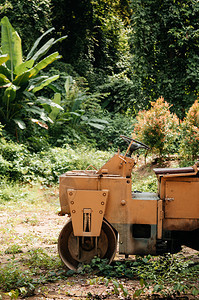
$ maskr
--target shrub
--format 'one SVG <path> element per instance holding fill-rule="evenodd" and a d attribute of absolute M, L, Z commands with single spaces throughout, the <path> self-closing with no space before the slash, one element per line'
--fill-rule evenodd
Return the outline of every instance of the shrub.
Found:
<path fill-rule="evenodd" d="M 152 151 L 156 153 L 160 156 L 167 153 L 172 152 L 176 149 L 172 149 L 174 143 L 177 139 L 178 134 L 177 132 L 177 128 L 179 121 L 176 115 L 171 113 L 169 109 L 170 105 L 165 101 L 163 97 L 159 97 L 156 102 L 151 102 L 151 109 L 142 111 L 139 112 L 137 118 L 136 116 L 137 122 L 134 128 L 134 137 L 137 139 L 142 141 L 151 147 Z"/>
<path fill-rule="evenodd" d="M 39 182 L 47 185 L 57 183 L 59 175 L 60 175 L 67 171 L 75 169 L 86 169 L 91 164 L 98 168 L 109 158 L 111 154 L 107 152 L 98 151 L 81 146 L 77 146 L 75 150 L 68 145 L 63 148 L 55 147 L 35 153 L 31 153 L 27 148 L 27 146 L 18 144 L 13 142 L 7 142 L 4 139 L 0 144 L 0 177 L 6 177 L 12 181 L 23 182 Z"/>
<path fill-rule="evenodd" d="M 194 160 L 199 154 L 199 104 L 198 100 L 196 100 L 187 113 L 182 123 L 181 124 L 181 134 L 180 153 L 184 156 L 188 158 L 190 158 Z"/>
<path fill-rule="evenodd" d="M 113 150 L 117 152 L 118 148 L 122 151 L 127 149 L 127 145 L 120 137 L 120 135 L 130 136 L 132 131 L 132 118 L 128 116 L 120 114 L 121 113 L 110 113 L 106 111 L 105 110 L 102 114 L 101 112 L 101 118 L 105 119 L 108 123 L 108 124 L 104 130 L 98 130 L 95 128 L 89 128 L 86 133 L 88 140 L 92 142 L 94 146 L 101 150 Z M 99 113 L 98 118 L 100 118 L 100 114 Z"/>
<path fill-rule="evenodd" d="M 126 76 L 110 76 L 106 81 L 105 83 L 97 87 L 97 89 L 100 93 L 104 93 L 106 95 L 105 96 L 102 100 L 102 107 L 107 109 L 108 111 L 116 113 L 117 112 L 124 113 L 128 110 L 135 114 L 139 109 L 143 108 L 143 99 L 140 97 L 138 100 L 137 93 L 137 88 L 135 82 L 131 80 Z"/>

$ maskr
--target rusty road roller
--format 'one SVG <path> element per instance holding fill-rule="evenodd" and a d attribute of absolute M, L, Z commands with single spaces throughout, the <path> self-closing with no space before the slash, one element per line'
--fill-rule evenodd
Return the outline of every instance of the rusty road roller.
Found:
<path fill-rule="evenodd" d="M 60 176 L 60 200 L 61 210 L 60 215 L 66 215 L 70 217 L 60 233 L 58 241 L 58 252 L 64 264 L 70 269 L 76 270 L 80 263 L 88 263 L 96 256 L 107 259 L 110 264 L 119 248 L 119 254 L 130 255 L 159 255 L 167 252 L 174 253 L 178 252 L 183 244 L 199 251 L 199 167 L 198 163 L 190 167 L 180 168 L 158 168 L 154 169 L 158 182 L 158 189 L 157 193 L 133 191 L 133 185 L 132 170 L 135 165 L 135 160 L 132 156 L 133 152 L 140 148 L 149 149 L 147 145 L 127 137 L 121 136 L 129 145 L 126 152 L 123 156 L 119 151 L 98 170 L 89 167 L 85 170 L 79 170 L 69 171 Z"/>

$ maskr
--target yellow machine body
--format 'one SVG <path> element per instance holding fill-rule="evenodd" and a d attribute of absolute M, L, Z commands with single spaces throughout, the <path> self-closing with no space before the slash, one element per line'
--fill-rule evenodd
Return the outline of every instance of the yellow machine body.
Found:
<path fill-rule="evenodd" d="M 61 210 L 60 215 L 68 215 L 71 217 L 70 222 L 63 231 L 60 236 L 58 245 L 61 258 L 68 267 L 76 269 L 78 262 L 88 262 L 95 254 L 103 257 L 107 256 L 110 261 L 113 259 L 117 246 L 117 239 L 119 242 L 119 253 L 127 255 L 132 254 L 154 254 L 163 253 L 167 251 L 172 252 L 178 251 L 182 243 L 191 246 L 199 250 L 199 170 L 196 164 L 191 168 L 175 169 L 155 169 L 158 181 L 158 193 L 138 192 L 132 192 L 134 183 L 132 176 L 132 170 L 135 164 L 135 160 L 127 155 L 122 155 L 118 152 L 106 163 L 99 170 L 69 171 L 60 176 L 60 198 Z M 67 242 L 67 250 L 64 248 Z M 73 243 L 73 249 L 69 247 Z M 70 227 L 70 234 L 68 229 Z"/>

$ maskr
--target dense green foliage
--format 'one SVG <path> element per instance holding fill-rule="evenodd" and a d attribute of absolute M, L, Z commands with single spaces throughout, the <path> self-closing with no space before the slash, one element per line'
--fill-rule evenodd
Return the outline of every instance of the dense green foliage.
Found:
<path fill-rule="evenodd" d="M 0 178 L 7 178 L 13 181 L 18 181 L 26 183 L 30 183 L 39 182 L 47 185 L 57 183 L 59 175 L 69 170 L 78 169 L 86 169 L 91 164 L 98 168 L 110 157 L 110 153 L 107 152 L 97 151 L 95 149 L 89 150 L 84 147 L 78 147 L 78 151 L 74 151 L 70 146 L 66 145 L 62 148 L 52 148 L 41 151 L 37 153 L 31 153 L 25 145 L 19 144 L 12 142 L 6 142 L 3 138 L 0 143 Z"/>
<path fill-rule="evenodd" d="M 48 1 L 42 0 L 26 1 L 4 0 L 0 7 L 1 15 L 9 17 L 11 22 L 22 38 L 26 54 L 30 47 L 39 35 L 52 25 L 54 26 L 58 37 L 65 34 L 69 37 L 60 45 L 60 52 L 65 63 L 70 64 L 79 75 L 87 79 L 92 92 L 101 90 L 106 92 L 109 88 L 110 97 L 107 96 L 103 105 L 111 110 L 124 112 L 126 109 L 137 110 L 141 107 L 143 108 L 149 105 L 150 101 L 162 96 L 171 104 L 175 104 L 171 109 L 182 118 L 185 114 L 185 109 L 190 107 L 198 96 L 198 38 L 198 19 L 199 5 L 197 0 L 179 1 L 168 0 L 163 2 L 158 0 L 144 1 L 140 0 L 132 1 L 111 0 L 101 1 L 87 0 L 63 1 Z"/>
<path fill-rule="evenodd" d="M 52 9 L 53 13 L 53 24 L 57 31 L 63 34 L 68 34 L 68 38 L 63 44 L 61 52 L 66 62 L 71 63 L 81 76 L 85 76 L 91 80 L 91 78 L 95 73 L 102 72 L 102 76 L 122 71 L 126 68 L 125 63 L 128 59 L 127 57 L 129 48 L 126 28 L 125 23 L 130 14 L 128 1 L 122 1 L 118 0 L 112 1 L 108 0 L 102 1 L 85 0 L 67 1 L 62 0 L 60 1 L 53 1 L 53 5 Z M 58 17 L 59 22 L 56 21 Z"/>
<path fill-rule="evenodd" d="M 98 1 L 90 0 L 78 1 L 46 1 L 40 0 L 24 2 L 25 1 L 5 0 L 0 6 L 1 15 L 11 19 L 13 27 L 5 24 L 5 17 L 1 20 L 1 73 L 0 106 L 1 122 L 4 126 L 3 133 L 5 139 L 14 139 L 24 143 L 28 151 L 40 153 L 50 147 L 60 147 L 69 144 L 75 147 L 79 144 L 90 145 L 103 150 L 124 148 L 119 138 L 119 134 L 130 135 L 135 130 L 138 139 L 147 142 L 157 154 L 179 153 L 190 158 L 198 158 L 198 139 L 192 140 L 191 135 L 197 135 L 198 126 L 196 113 L 191 122 L 186 121 L 188 117 L 187 112 L 197 98 L 198 88 L 198 37 L 197 24 L 198 4 L 195 0 L 178 2 L 169 0 L 162 2 L 156 0 L 144 1 L 114 0 Z M 59 51 L 63 57 L 60 62 L 40 68 L 41 54 L 45 55 L 48 49 L 53 57 L 55 39 L 48 39 L 52 28 L 45 32 L 52 24 L 55 28 L 54 35 L 58 37 L 68 35 L 59 45 Z M 154 101 L 162 95 L 169 105 L 157 109 L 153 117 Z M 5 46 L 5 39 L 15 42 L 10 49 Z M 180 126 L 174 112 L 180 117 L 186 117 Z M 15 30 L 19 31 L 22 40 L 25 55 L 22 54 L 21 41 Z M 11 35 L 5 35 L 5 27 L 10 28 Z M 190 151 L 186 150 L 188 144 L 191 144 Z M 31 73 L 37 67 L 36 73 Z M 34 43 L 31 51 L 29 47 Z"/>
<path fill-rule="evenodd" d="M 131 2 L 132 12 L 132 24 L 133 28 L 131 41 L 132 45 L 132 51 L 133 57 L 132 66 L 135 78 L 141 85 L 141 93 L 145 102 L 152 101 L 160 96 L 165 97 L 169 103 L 174 104 L 173 109 L 180 117 L 184 116 L 185 108 L 189 107 L 197 97 L 199 85 L 198 67 L 199 58 L 198 54 L 199 40 L 198 25 L 199 3 L 197 0 L 186 1 L 188 0 L 178 1 L 168 0 L 164 1 L 156 0 L 144 1 L 140 0 L 136 0 Z"/>
<path fill-rule="evenodd" d="M 0 15 L 2 19 L 5 16 L 9 17 L 11 23 L 17 31 L 22 38 L 23 44 L 24 54 L 28 53 L 36 39 L 48 29 L 52 27 L 51 16 L 51 8 L 50 1 L 46 0 L 33 0 L 29 1 L 7 0 L 1 0 L 0 7 Z"/>

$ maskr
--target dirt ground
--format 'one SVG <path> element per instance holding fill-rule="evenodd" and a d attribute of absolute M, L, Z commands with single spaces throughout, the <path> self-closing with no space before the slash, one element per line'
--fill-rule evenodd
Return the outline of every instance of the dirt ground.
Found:
<path fill-rule="evenodd" d="M 20 201 L 16 202 L 8 202 L 0 206 L 0 267 L 5 266 L 12 260 L 17 264 L 23 268 L 24 257 L 33 249 L 43 248 L 48 253 L 49 257 L 55 257 L 59 260 L 57 252 L 57 239 L 62 228 L 67 220 L 67 216 L 58 216 L 59 207 L 58 194 L 58 189 L 43 190 L 38 188 L 35 193 L 37 200 L 23 200 L 23 194 Z M 133 299 L 133 294 L 136 288 L 140 288 L 140 282 L 135 280 L 123 279 L 119 279 L 119 283 L 125 288 L 127 288 L 129 293 L 126 297 L 120 292 L 118 296 L 114 292 L 114 287 L 112 281 L 106 286 L 103 282 L 102 278 L 90 280 L 89 275 L 74 275 L 64 280 L 63 279 L 39 285 L 34 292 L 34 295 L 26 295 L 23 299 L 33 300 L 52 299 L 65 299 L 69 300 L 88 299 Z M 188 248 L 183 248 L 183 255 L 190 256 L 198 263 L 199 257 L 199 252 Z M 161 299 L 160 295 L 156 295 L 150 296 L 150 289 L 147 294 L 141 295 L 136 299 Z M 177 297 L 174 299 L 199 299 L 199 296 L 186 295 L 182 297 Z M 9 299 L 16 299 L 11 297 L 4 292 L 0 292 L 0 299 L 6 300 Z M 20 251 L 14 254 L 9 252 L 14 246 L 18 246 Z M 119 260 L 124 259 L 124 257 L 117 254 L 114 260 Z M 196 284 L 199 289 L 199 281 Z M 130 259 L 134 259 L 133 255 Z M 22 299 L 20 296 L 17 299 Z M 41 273 L 43 272 L 41 267 Z M 32 193 L 31 189 L 29 192 Z"/>

